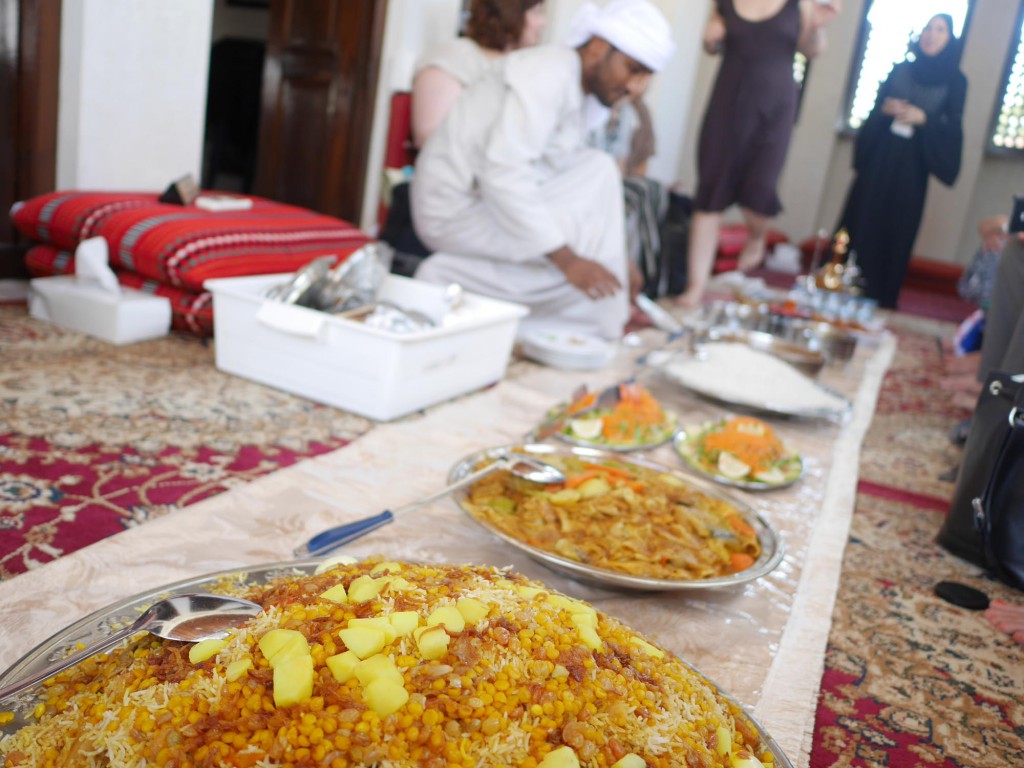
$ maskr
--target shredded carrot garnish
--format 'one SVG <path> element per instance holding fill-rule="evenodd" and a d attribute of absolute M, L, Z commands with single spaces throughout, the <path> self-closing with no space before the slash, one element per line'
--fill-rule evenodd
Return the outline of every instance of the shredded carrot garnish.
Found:
<path fill-rule="evenodd" d="M 784 456 L 785 452 L 783 445 L 769 425 L 758 419 L 750 417 L 735 417 L 725 422 L 722 429 L 707 434 L 703 441 L 703 448 L 706 453 L 713 457 L 724 451 L 729 453 L 752 468 L 754 472 L 767 469 Z"/>

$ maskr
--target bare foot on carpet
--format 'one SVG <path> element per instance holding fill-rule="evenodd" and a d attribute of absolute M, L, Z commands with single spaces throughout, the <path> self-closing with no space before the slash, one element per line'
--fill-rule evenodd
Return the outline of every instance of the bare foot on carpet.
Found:
<path fill-rule="evenodd" d="M 737 263 L 737 269 L 743 273 L 747 273 L 760 267 L 766 256 L 766 248 L 762 240 L 761 242 L 748 243 L 743 249 Z"/>
<path fill-rule="evenodd" d="M 1010 635 L 1012 639 L 1024 647 L 1024 606 L 1012 605 L 998 601 L 993 601 L 991 606 L 983 613 L 987 620 L 998 630 Z"/>

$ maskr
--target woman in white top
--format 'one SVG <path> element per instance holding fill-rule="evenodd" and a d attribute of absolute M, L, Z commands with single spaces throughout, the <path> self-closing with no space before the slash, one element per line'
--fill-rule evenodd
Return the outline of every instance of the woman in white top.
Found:
<path fill-rule="evenodd" d="M 420 148 L 441 122 L 466 85 L 478 79 L 496 59 L 509 51 L 539 44 L 546 17 L 543 0 L 472 0 L 464 35 L 432 51 L 419 62 L 413 84 L 412 111 L 412 130 L 415 147 Z"/>

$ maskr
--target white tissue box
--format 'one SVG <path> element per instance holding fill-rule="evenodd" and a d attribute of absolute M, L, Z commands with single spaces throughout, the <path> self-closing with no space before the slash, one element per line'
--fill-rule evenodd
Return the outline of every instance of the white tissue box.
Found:
<path fill-rule="evenodd" d="M 125 288 L 115 293 L 94 283 L 80 281 L 76 276 L 56 276 L 30 280 L 28 303 L 30 315 L 35 318 L 73 329 L 118 345 L 126 344 L 165 336 L 169 332 L 171 320 L 171 305 L 167 298 Z"/>
<path fill-rule="evenodd" d="M 503 379 L 520 318 L 528 313 L 525 307 L 468 293 L 443 326 L 405 334 L 368 327 L 361 322 L 294 305 L 265 300 L 266 289 L 289 281 L 293 275 L 285 274 L 207 280 L 204 285 L 214 296 L 216 365 L 218 369 L 380 421 L 390 420 Z M 440 303 L 444 287 L 388 274 L 378 297 L 403 307 L 431 313 Z"/>

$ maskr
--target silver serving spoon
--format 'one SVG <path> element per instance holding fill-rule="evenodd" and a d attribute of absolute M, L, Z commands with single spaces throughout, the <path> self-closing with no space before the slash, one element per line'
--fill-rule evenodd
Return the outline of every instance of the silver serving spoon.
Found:
<path fill-rule="evenodd" d="M 128 627 L 118 631 L 88 647 L 52 664 L 32 675 L 0 688 L 0 700 L 30 688 L 137 633 L 145 631 L 164 639 L 189 642 L 226 637 L 229 629 L 236 628 L 263 610 L 261 605 L 239 598 L 208 594 L 185 594 L 162 599 L 152 605 Z"/>
<path fill-rule="evenodd" d="M 437 493 L 391 510 L 386 510 L 380 514 L 331 528 L 318 534 L 294 551 L 295 556 L 304 558 L 321 556 L 368 533 L 394 521 L 396 515 L 410 511 L 437 500 L 499 469 L 506 469 L 518 477 L 540 484 L 552 484 L 565 482 L 565 475 L 557 468 L 532 456 L 521 454 L 509 453 L 447 486 Z"/>

